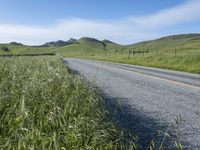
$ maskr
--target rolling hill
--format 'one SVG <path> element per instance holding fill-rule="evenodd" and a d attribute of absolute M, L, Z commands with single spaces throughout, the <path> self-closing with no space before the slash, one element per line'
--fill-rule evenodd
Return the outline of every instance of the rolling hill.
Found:
<path fill-rule="evenodd" d="M 104 53 L 106 51 L 114 51 L 116 49 L 122 49 L 124 46 L 116 44 L 116 43 L 106 40 L 101 41 L 93 38 L 87 37 L 83 37 L 78 40 L 73 44 L 62 47 L 57 47 L 56 49 L 62 54 L 66 56 L 78 56 L 83 54 L 92 53 Z"/>
<path fill-rule="evenodd" d="M 155 40 L 147 41 L 142 42 L 134 44 L 127 46 L 130 48 L 140 49 L 143 50 L 147 49 L 147 48 L 151 50 L 155 50 L 159 49 L 160 50 L 167 50 L 176 48 L 179 49 L 199 49 L 200 47 L 200 34 L 181 34 L 179 35 L 174 35 L 160 38 Z"/>
<path fill-rule="evenodd" d="M 61 41 L 61 40 L 53 42 L 49 42 L 39 46 L 29 46 L 14 42 L 7 44 L 0 44 L 0 50 L 1 54 L 15 53 L 18 54 L 24 54 L 28 53 L 29 54 L 55 52 L 59 52 L 64 55 L 67 56 L 78 56 L 87 53 L 93 53 L 91 52 L 97 53 L 95 52 L 103 53 L 106 51 L 108 52 L 123 51 L 125 52 L 131 50 L 136 50 L 144 51 L 148 49 L 151 51 L 159 50 L 164 52 L 165 51 L 173 49 L 184 50 L 199 50 L 200 48 L 200 34 L 183 34 L 179 35 L 175 35 L 164 37 L 158 39 L 147 41 L 137 43 L 129 45 L 120 45 L 111 41 L 107 40 L 105 40 L 101 41 L 93 38 L 87 37 L 83 37 L 78 40 L 72 38 L 67 41 Z M 3 50 L 6 46 L 9 50 L 7 51 Z"/>
<path fill-rule="evenodd" d="M 76 43 L 69 45 L 57 48 L 62 54 L 66 56 L 70 55 L 71 56 L 75 56 L 80 54 L 89 53 L 95 52 L 104 53 L 105 49 L 108 52 L 114 52 L 117 50 L 118 52 L 122 51 L 126 53 L 131 50 L 138 51 L 138 50 L 143 51 L 147 51 L 145 50 L 149 49 L 149 51 L 159 51 L 163 52 L 176 49 L 180 51 L 181 50 L 200 50 L 200 34 L 182 34 L 180 35 L 175 35 L 164 37 L 157 39 L 148 41 L 140 42 L 135 44 L 127 45 L 120 45 L 108 40 L 105 40 L 101 41 L 91 38 L 83 38 L 79 39 Z"/>
<path fill-rule="evenodd" d="M 77 40 L 72 38 L 71 37 L 68 41 L 64 41 L 60 40 L 53 42 L 48 42 L 43 45 L 39 46 L 42 47 L 60 47 L 68 45 L 73 44 L 76 42 L 77 42 Z"/>

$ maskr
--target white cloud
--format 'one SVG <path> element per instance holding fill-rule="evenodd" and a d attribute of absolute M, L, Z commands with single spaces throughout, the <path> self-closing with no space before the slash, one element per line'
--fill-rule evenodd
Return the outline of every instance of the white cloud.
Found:
<path fill-rule="evenodd" d="M 131 43 L 135 41 L 138 41 L 143 40 L 143 37 L 147 37 L 146 32 L 144 33 L 141 31 L 137 31 L 130 25 L 126 21 L 114 22 L 95 21 L 73 18 L 71 19 L 63 20 L 52 26 L 42 27 L 34 26 L 12 25 L 0 24 L 0 43 L 4 43 L 14 41 L 20 42 L 31 45 L 39 44 L 43 44 L 45 42 L 49 41 L 62 39 L 63 40 L 69 39 L 71 37 L 75 38 L 79 38 L 84 36 L 93 37 L 100 39 L 107 39 L 115 41 L 121 43 Z M 150 34 L 152 38 L 153 33 L 148 33 Z"/>
<path fill-rule="evenodd" d="M 176 7 L 170 8 L 165 10 L 161 10 L 161 11 L 149 16 L 140 17 L 138 18 L 134 18 L 130 19 L 131 22 L 136 25 L 144 28 L 151 29 L 149 28 L 154 29 L 163 28 L 180 24 L 197 20 L 200 20 L 200 0 L 190 0 L 183 4 Z"/>
<path fill-rule="evenodd" d="M 180 24 L 189 22 L 194 21 L 200 20 L 200 0 L 192 0 L 176 7 L 167 9 L 148 16 L 144 16 L 137 18 L 122 19 L 117 21 L 105 21 L 91 20 L 76 18 L 71 18 L 60 21 L 53 25 L 49 26 L 32 26 L 20 25 L 0 24 L 0 43 L 15 41 L 20 42 L 31 45 L 40 44 L 49 41 L 56 40 L 60 39 L 65 40 L 71 37 L 78 38 L 83 36 L 87 36 L 94 37 L 100 39 L 108 39 L 117 42 L 126 44 L 154 38 L 164 35 L 163 33 L 167 34 L 166 29 L 168 27 L 173 27 Z"/>

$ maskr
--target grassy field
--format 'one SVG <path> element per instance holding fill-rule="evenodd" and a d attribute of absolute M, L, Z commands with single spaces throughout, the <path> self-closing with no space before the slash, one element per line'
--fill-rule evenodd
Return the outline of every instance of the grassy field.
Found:
<path fill-rule="evenodd" d="M 45 57 L 26 57 L 0 58 L 0 117 L 0 149 L 4 149 L 8 150 L 15 149 L 54 149 L 73 150 L 86 149 L 91 150 L 95 149 L 99 150 L 114 149 L 134 149 L 138 146 L 132 141 L 126 141 L 126 135 L 122 130 L 118 128 L 111 122 L 107 119 L 108 112 L 102 99 L 95 94 L 95 90 L 92 88 L 78 76 L 70 74 L 59 57 L 55 56 L 47 56 Z"/>
<path fill-rule="evenodd" d="M 56 54 L 55 47 L 33 47 L 19 44 L 15 43 L 11 43 L 9 44 L 0 44 L 0 55 L 13 54 L 11 55 L 18 54 L 38 54 L 49 53 L 53 53 L 55 52 Z M 4 51 L 3 48 L 4 47 L 8 48 L 8 51 Z"/>

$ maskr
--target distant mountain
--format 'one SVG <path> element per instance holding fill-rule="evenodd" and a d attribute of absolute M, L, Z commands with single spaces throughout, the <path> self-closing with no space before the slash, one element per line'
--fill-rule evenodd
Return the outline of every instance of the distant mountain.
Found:
<path fill-rule="evenodd" d="M 83 37 L 79 39 L 79 41 L 83 41 L 84 43 L 84 41 L 91 42 L 97 42 L 102 43 L 102 41 L 100 41 L 94 38 L 88 37 Z"/>
<path fill-rule="evenodd" d="M 72 38 L 71 37 L 68 41 L 64 41 L 60 40 L 51 42 L 48 42 L 44 44 L 39 46 L 40 47 L 60 47 L 68 45 L 73 44 L 76 42 L 77 42 L 77 40 Z"/>
<path fill-rule="evenodd" d="M 106 45 L 106 43 L 117 44 L 109 40 L 104 39 L 102 42 L 104 42 Z"/>
<path fill-rule="evenodd" d="M 77 39 L 71 38 L 66 42 L 71 43 L 77 42 Z"/>
<path fill-rule="evenodd" d="M 83 37 L 81 38 L 77 41 L 81 44 L 89 46 L 93 48 L 104 49 L 106 48 L 106 44 L 103 42 L 94 38 L 87 37 Z"/>
<path fill-rule="evenodd" d="M 23 44 L 21 43 L 16 42 L 12 42 L 8 44 L 19 46 L 23 46 Z"/>
<path fill-rule="evenodd" d="M 47 47 L 54 46 L 63 46 L 67 45 L 67 42 L 66 41 L 58 40 L 59 41 L 52 42 L 48 42 L 43 45 Z"/>

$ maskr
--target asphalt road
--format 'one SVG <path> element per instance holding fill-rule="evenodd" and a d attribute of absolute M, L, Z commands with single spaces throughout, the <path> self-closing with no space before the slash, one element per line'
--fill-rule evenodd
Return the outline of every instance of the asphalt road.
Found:
<path fill-rule="evenodd" d="M 192 149 L 190 150 L 200 149 L 200 75 L 188 73 L 159 69 L 114 63 L 69 58 L 65 60 L 71 70 L 77 71 L 101 90 L 107 102 L 114 110 L 114 108 L 118 111 L 113 116 L 120 126 L 134 132 L 139 136 L 141 143 L 145 149 L 153 138 L 157 140 L 159 146 L 164 136 L 158 136 L 158 130 L 166 131 L 173 122 L 177 116 L 181 118 L 181 122 L 178 127 L 179 133 L 180 134 L 177 138 L 175 129 L 170 128 L 169 133 L 172 137 L 167 139 L 164 144 L 167 149 L 173 149 L 172 142 L 175 140 L 180 141 L 185 149 Z"/>

